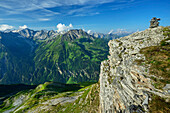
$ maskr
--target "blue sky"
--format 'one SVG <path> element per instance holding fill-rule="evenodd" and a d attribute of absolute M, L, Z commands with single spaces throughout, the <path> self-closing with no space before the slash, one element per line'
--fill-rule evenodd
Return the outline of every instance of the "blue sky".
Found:
<path fill-rule="evenodd" d="M 71 23 L 73 27 L 75 29 L 79 28 L 87 30 L 91 30 L 95 32 L 99 32 L 106 33 L 112 30 L 123 29 L 129 31 L 143 30 L 149 27 L 149 22 L 152 17 L 156 17 L 161 18 L 160 25 L 165 26 L 170 25 L 170 0 L 0 0 L 0 25 L 9 25 L 10 28 L 17 29 L 25 24 L 28 28 L 37 30 L 44 29 L 52 30 L 57 30 L 56 26 L 60 23 L 65 25 L 66 29 Z"/>

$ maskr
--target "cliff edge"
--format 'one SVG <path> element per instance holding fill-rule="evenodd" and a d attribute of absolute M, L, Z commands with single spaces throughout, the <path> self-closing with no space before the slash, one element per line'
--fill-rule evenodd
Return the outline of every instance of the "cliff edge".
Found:
<path fill-rule="evenodd" d="M 169 27 L 166 28 L 161 26 L 159 27 L 146 29 L 145 31 L 137 32 L 128 36 L 117 39 L 111 40 L 108 44 L 110 48 L 109 51 L 110 55 L 107 60 L 106 60 L 101 63 L 100 78 L 100 112 L 103 113 L 131 113 L 135 112 L 140 113 L 150 112 L 150 103 L 153 99 L 153 95 L 163 98 L 167 102 L 169 102 L 170 94 L 170 85 L 166 82 L 168 84 L 164 84 L 162 88 L 157 88 L 154 84 L 153 78 L 159 80 L 164 78 L 159 76 L 152 74 L 150 68 L 151 64 L 145 62 L 148 58 L 143 54 L 141 52 L 142 49 L 150 47 L 155 47 L 159 46 L 161 42 L 166 40 L 166 44 L 170 45 L 169 44 L 169 37 L 165 33 L 165 29 L 169 29 Z M 167 73 L 169 73 L 169 63 L 166 69 Z M 143 65 L 139 65 L 138 61 L 142 61 Z M 164 77 L 169 80 L 169 74 L 168 77 Z M 170 51 L 168 47 L 166 51 Z M 169 110 L 169 108 L 166 109 Z"/>

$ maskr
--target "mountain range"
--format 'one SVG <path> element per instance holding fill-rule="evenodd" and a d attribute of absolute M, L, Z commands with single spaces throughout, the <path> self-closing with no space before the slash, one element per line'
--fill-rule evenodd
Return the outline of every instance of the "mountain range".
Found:
<path fill-rule="evenodd" d="M 60 34 L 61 33 L 56 32 L 58 31 L 51 30 L 47 31 L 49 30 L 42 30 L 36 31 L 26 28 L 27 29 L 15 30 L 6 31 L 9 32 L 17 33 L 24 37 L 36 40 L 42 40 L 54 38 Z"/>
<path fill-rule="evenodd" d="M 107 44 L 108 40 L 106 39 L 98 38 L 91 35 L 80 29 L 78 30 L 71 30 L 63 34 L 60 34 L 54 31 L 44 31 L 46 30 L 37 31 L 31 30 L 27 28 L 22 30 L 5 32 L 0 32 L 0 84 L 14 84 L 18 83 L 33 84 L 38 84 L 43 83 L 47 81 L 52 81 L 66 83 L 76 83 L 86 81 L 98 81 L 99 76 L 100 62 L 107 58 L 108 48 Z"/>
<path fill-rule="evenodd" d="M 94 69 L 97 70 L 97 65 L 103 57 L 105 52 L 100 50 L 105 50 L 104 45 L 98 46 L 102 43 L 102 38 L 96 38 L 81 30 L 72 30 L 62 35 L 57 38 L 53 38 L 52 40 L 36 42 L 41 44 L 36 47 L 35 52 L 34 60 L 36 63 L 35 68 L 39 74 L 33 74 L 41 83 L 43 77 L 49 80 L 47 75 L 51 76 L 58 72 L 57 78 L 64 83 L 63 78 L 67 78 L 69 73 L 63 70 L 68 70 L 73 73 L 67 82 L 67 84 L 56 82 L 46 82 L 42 84 L 36 85 L 0 85 L 0 112 L 5 113 L 48 113 L 46 112 L 55 113 L 116 113 L 170 113 L 170 84 L 169 80 L 170 70 L 170 64 L 169 60 L 170 56 L 170 27 L 164 27 L 160 26 L 160 27 L 146 29 L 145 31 L 137 32 L 127 36 L 117 39 L 110 40 L 108 44 L 109 46 L 109 58 L 101 62 L 99 80 L 98 82 L 86 82 L 95 79 Z M 83 81 L 76 84 L 75 80 Z M 32 83 L 40 83 L 38 81 L 32 81 Z M 4 37 L 1 33 L 1 40 Z M 80 79 L 85 78 L 84 81 Z M 5 48 L 7 46 L 1 46 Z M 29 48 L 28 51 L 32 51 Z M 81 70 L 80 74 L 78 70 Z M 36 80 L 36 78 L 32 79 Z"/>
<path fill-rule="evenodd" d="M 87 33 L 95 37 L 109 39 L 110 40 L 115 39 L 126 36 L 133 33 L 134 32 L 123 31 L 125 30 L 119 30 L 115 32 L 112 30 L 108 33 L 106 34 L 101 33 L 93 32 L 90 30 L 88 31 L 87 32 Z"/>
<path fill-rule="evenodd" d="M 53 38 L 59 35 L 65 34 L 68 31 L 60 32 L 52 30 L 37 30 L 37 31 L 29 29 L 30 28 L 24 28 L 26 29 L 12 30 L 5 30 L 4 32 L 8 33 L 10 32 L 17 33 L 24 37 L 29 38 L 36 40 L 45 40 Z M 101 33 L 93 32 L 90 30 L 86 32 L 88 34 L 94 36 L 92 37 L 103 38 L 109 39 L 109 40 L 118 38 L 129 35 L 130 34 L 134 32 L 120 31 L 122 30 L 115 32 L 112 30 L 108 33 Z M 82 30 L 80 31 L 84 31 L 84 32 L 86 31 Z"/>

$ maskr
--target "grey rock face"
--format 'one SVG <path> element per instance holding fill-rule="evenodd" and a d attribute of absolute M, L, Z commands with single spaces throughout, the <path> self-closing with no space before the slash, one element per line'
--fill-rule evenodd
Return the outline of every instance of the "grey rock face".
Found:
<path fill-rule="evenodd" d="M 155 46 L 159 44 L 161 40 L 165 39 L 165 38 L 162 31 L 163 27 L 156 27 L 158 28 L 146 29 L 147 30 L 141 32 L 137 32 L 128 36 L 120 38 L 120 39 L 111 40 L 109 43 L 110 51 L 109 50 L 110 55 L 107 60 L 102 62 L 101 64 L 100 79 L 100 112 L 103 113 L 118 113 L 116 112 L 125 113 L 130 113 L 137 112 L 139 113 L 148 112 L 148 101 L 150 97 L 150 93 L 153 93 L 162 97 L 166 97 L 170 96 L 168 93 L 154 88 L 154 86 L 152 86 L 151 81 L 149 77 L 149 71 L 147 66 L 140 66 L 138 65 L 133 61 L 138 60 L 145 60 L 145 59 L 144 55 L 140 54 L 139 51 L 143 48 L 151 46 Z"/>
<path fill-rule="evenodd" d="M 63 34 L 62 37 L 63 40 L 71 40 L 69 41 L 76 39 L 78 39 L 82 37 L 92 39 L 92 40 L 96 37 L 94 37 L 90 35 L 86 32 L 81 29 L 73 29 L 75 30 L 71 30 Z"/>
<path fill-rule="evenodd" d="M 41 40 L 50 39 L 54 38 L 60 34 L 52 30 L 48 31 L 43 30 L 37 31 L 32 30 L 27 28 L 27 29 L 20 30 L 18 33 L 22 36 L 28 38 L 33 39 L 37 39 Z"/>
<path fill-rule="evenodd" d="M 170 84 L 166 84 L 166 85 L 163 89 L 169 93 L 170 95 Z"/>
<path fill-rule="evenodd" d="M 100 38 L 111 39 L 109 40 L 115 39 L 120 37 L 120 35 L 114 34 L 110 33 L 112 34 L 108 34 L 98 33 L 94 32 L 96 33 L 90 32 L 89 34 L 95 37 Z M 126 34 L 126 36 L 127 36 L 127 35 Z"/>
<path fill-rule="evenodd" d="M 160 18 L 153 17 L 150 22 L 150 28 L 154 28 L 159 26 L 159 22 L 157 21 L 160 21 Z"/>

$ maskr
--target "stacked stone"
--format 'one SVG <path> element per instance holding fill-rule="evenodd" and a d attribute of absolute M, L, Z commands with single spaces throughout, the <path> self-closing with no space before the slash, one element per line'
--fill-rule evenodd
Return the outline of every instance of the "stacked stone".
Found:
<path fill-rule="evenodd" d="M 154 28 L 159 26 L 159 22 L 157 21 L 160 21 L 160 18 L 153 17 L 150 22 L 150 28 Z"/>

